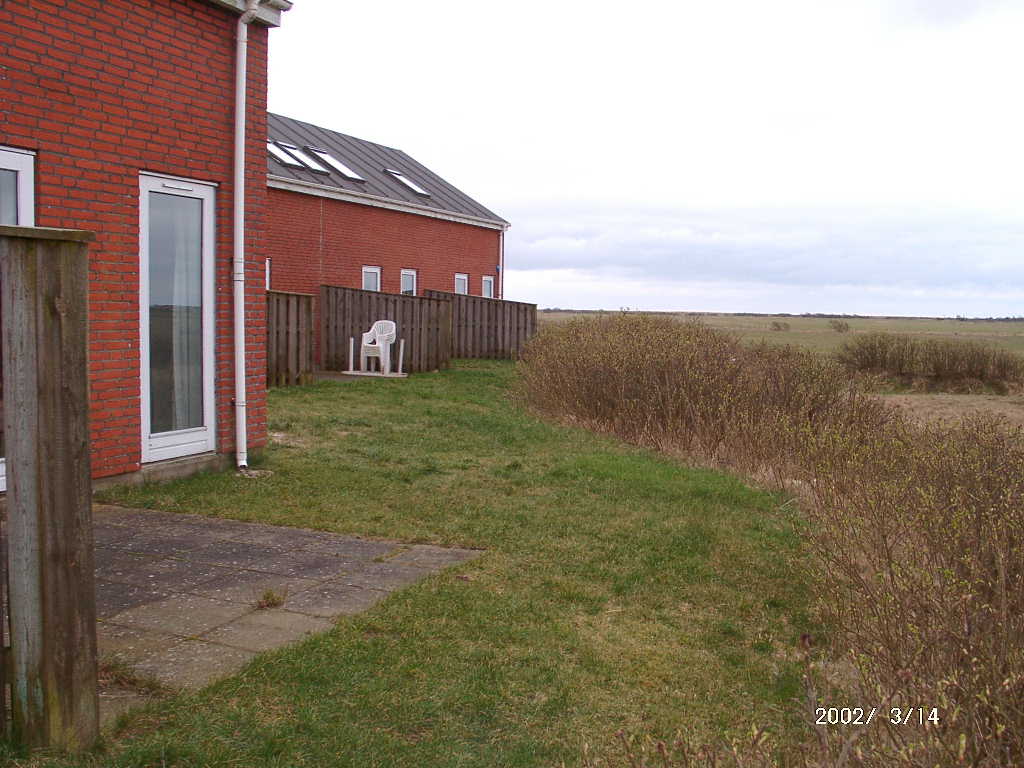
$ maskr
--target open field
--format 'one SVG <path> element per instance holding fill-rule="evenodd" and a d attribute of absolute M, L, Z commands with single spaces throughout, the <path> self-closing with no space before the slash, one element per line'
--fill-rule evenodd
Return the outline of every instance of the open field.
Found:
<path fill-rule="evenodd" d="M 829 318 L 800 316 L 675 313 L 681 318 L 698 317 L 710 326 L 736 333 L 745 340 L 797 345 L 824 352 L 833 352 L 850 334 L 883 331 L 925 336 L 959 338 L 995 345 L 1024 355 L 1024 320 L 1012 321 L 994 321 L 923 318 L 837 318 L 849 323 L 850 333 L 838 333 L 829 327 Z M 566 311 L 549 312 L 538 312 L 539 323 L 556 322 L 581 313 Z M 772 322 L 789 323 L 789 331 L 771 331 Z"/>
<path fill-rule="evenodd" d="M 927 394 L 888 394 L 879 396 L 886 402 L 897 407 L 912 419 L 920 423 L 940 421 L 953 422 L 966 416 L 977 414 L 984 414 L 998 419 L 1009 426 L 1024 428 L 1024 397 L 1017 395 L 983 395 L 936 393 Z"/>
<path fill-rule="evenodd" d="M 684 468 L 676 462 L 608 437 L 539 421 L 509 400 L 514 368 L 509 362 L 459 362 L 449 371 L 397 380 L 323 384 L 270 391 L 270 425 L 275 440 L 258 467 L 274 474 L 250 480 L 226 471 L 162 485 L 108 491 L 104 501 L 373 536 L 485 549 L 483 556 L 392 595 L 366 613 L 340 620 L 335 629 L 300 645 L 261 655 L 238 675 L 195 695 L 180 695 L 128 720 L 103 755 L 74 762 L 34 761 L 25 765 L 128 766 L 308 766 L 467 767 L 579 765 L 584 743 L 595 757 L 620 752 L 614 734 L 620 728 L 669 738 L 680 729 L 702 739 L 744 731 L 757 722 L 785 735 L 801 727 L 798 642 L 810 623 L 802 554 L 791 508 L 723 473 Z"/>

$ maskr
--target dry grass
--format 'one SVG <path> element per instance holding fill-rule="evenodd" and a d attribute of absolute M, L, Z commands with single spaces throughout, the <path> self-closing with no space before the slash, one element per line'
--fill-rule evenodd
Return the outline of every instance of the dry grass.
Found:
<path fill-rule="evenodd" d="M 906 334 L 875 332 L 858 336 L 845 342 L 836 353 L 836 359 L 850 371 L 863 374 L 875 374 L 894 378 L 904 383 L 919 383 L 924 389 L 951 389 L 975 391 L 989 386 L 1003 392 L 1024 382 L 1024 357 L 995 346 L 962 339 L 922 339 Z"/>
<path fill-rule="evenodd" d="M 833 660 L 845 660 L 848 671 L 842 675 L 809 674 L 810 690 L 820 684 L 826 700 L 843 705 L 939 707 L 939 726 L 890 727 L 884 717 L 854 738 L 836 729 L 820 734 L 808 765 L 1004 766 L 1024 763 L 1024 445 L 1019 432 L 980 416 L 954 425 L 914 423 L 856 387 L 838 363 L 794 348 L 744 345 L 735 337 L 693 322 L 640 316 L 613 316 L 547 327 L 528 347 L 522 367 L 522 394 L 536 409 L 710 464 L 731 467 L 796 494 L 808 518 L 807 543 L 815 557 L 821 616 L 833 634 L 828 649 Z M 665 765 L 762 765 L 759 742 L 728 758 L 729 748 Z"/>
<path fill-rule="evenodd" d="M 784 342 L 820 352 L 829 353 L 836 351 L 842 342 L 848 338 L 872 332 L 884 332 L 908 334 L 918 338 L 953 339 L 965 339 L 991 345 L 1024 355 L 1024 319 L 1010 321 L 962 320 L 947 318 L 857 317 L 830 318 L 811 316 L 707 313 L 666 313 L 658 316 L 669 317 L 682 321 L 697 318 L 710 327 L 732 333 L 748 343 L 780 342 L 779 334 L 771 332 L 772 321 L 784 322 L 790 324 L 790 331 L 785 335 Z M 581 313 L 569 311 L 541 311 L 538 316 L 542 325 L 563 322 L 576 317 L 594 317 L 598 313 Z M 831 323 L 832 319 L 849 325 L 849 333 L 837 333 Z"/>

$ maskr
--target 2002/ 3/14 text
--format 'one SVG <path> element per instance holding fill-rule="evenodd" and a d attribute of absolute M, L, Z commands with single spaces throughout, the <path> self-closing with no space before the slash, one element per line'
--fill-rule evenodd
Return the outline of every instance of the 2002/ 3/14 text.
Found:
<path fill-rule="evenodd" d="M 820 707 L 815 709 L 815 724 L 820 725 L 844 725 L 863 726 L 870 725 L 876 717 L 886 717 L 886 713 L 880 713 L 877 707 L 868 708 L 860 707 Z M 929 724 L 937 725 L 939 721 L 939 711 L 937 707 L 890 707 L 887 716 L 890 724 L 898 726 L 903 725 L 918 725 L 923 726 Z"/>

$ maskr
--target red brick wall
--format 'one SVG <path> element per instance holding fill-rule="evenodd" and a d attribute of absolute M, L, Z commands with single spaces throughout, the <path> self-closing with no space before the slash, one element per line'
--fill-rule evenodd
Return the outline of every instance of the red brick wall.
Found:
<path fill-rule="evenodd" d="M 271 288 L 276 290 L 318 294 L 320 284 L 362 288 L 362 266 L 379 266 L 382 270 L 382 291 L 390 293 L 400 293 L 400 273 L 402 269 L 417 269 L 417 295 L 428 289 L 453 291 L 455 272 L 469 274 L 469 293 L 480 296 L 482 275 L 494 276 L 496 297 L 500 287 L 497 268 L 500 258 L 500 233 L 496 230 L 359 204 L 277 189 L 269 189 L 267 203 L 267 255 L 272 259 Z"/>
<path fill-rule="evenodd" d="M 90 254 L 91 305 L 90 358 L 94 475 L 106 477 L 139 469 L 141 453 L 139 325 L 139 171 L 152 171 L 217 183 L 216 302 L 216 378 L 218 451 L 234 450 L 231 252 L 235 15 L 202 0 L 21 0 L 0 5 L 0 144 L 36 150 L 36 225 L 94 230 L 98 235 Z M 254 24 L 250 30 L 248 98 L 249 140 L 247 151 L 247 364 L 250 446 L 266 443 L 264 251 L 267 28 Z"/>

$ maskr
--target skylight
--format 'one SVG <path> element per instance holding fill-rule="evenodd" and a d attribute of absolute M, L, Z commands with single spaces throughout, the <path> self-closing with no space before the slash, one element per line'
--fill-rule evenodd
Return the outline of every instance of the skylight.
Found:
<path fill-rule="evenodd" d="M 388 173 L 393 175 L 396 179 L 415 192 L 422 195 L 428 196 L 431 194 L 415 182 L 410 179 L 401 172 L 393 169 L 383 169 Z"/>
<path fill-rule="evenodd" d="M 277 142 L 277 145 L 298 160 L 301 164 L 314 171 L 320 173 L 329 174 L 329 170 L 308 154 L 294 145 L 281 142 Z"/>
<path fill-rule="evenodd" d="M 310 153 L 327 164 L 347 178 L 352 180 L 365 181 L 365 179 L 356 172 L 324 150 L 308 147 Z"/>
<path fill-rule="evenodd" d="M 288 153 L 276 144 L 268 140 L 267 145 L 268 150 L 273 157 L 284 165 L 295 167 L 304 167 L 302 163 Z"/>

